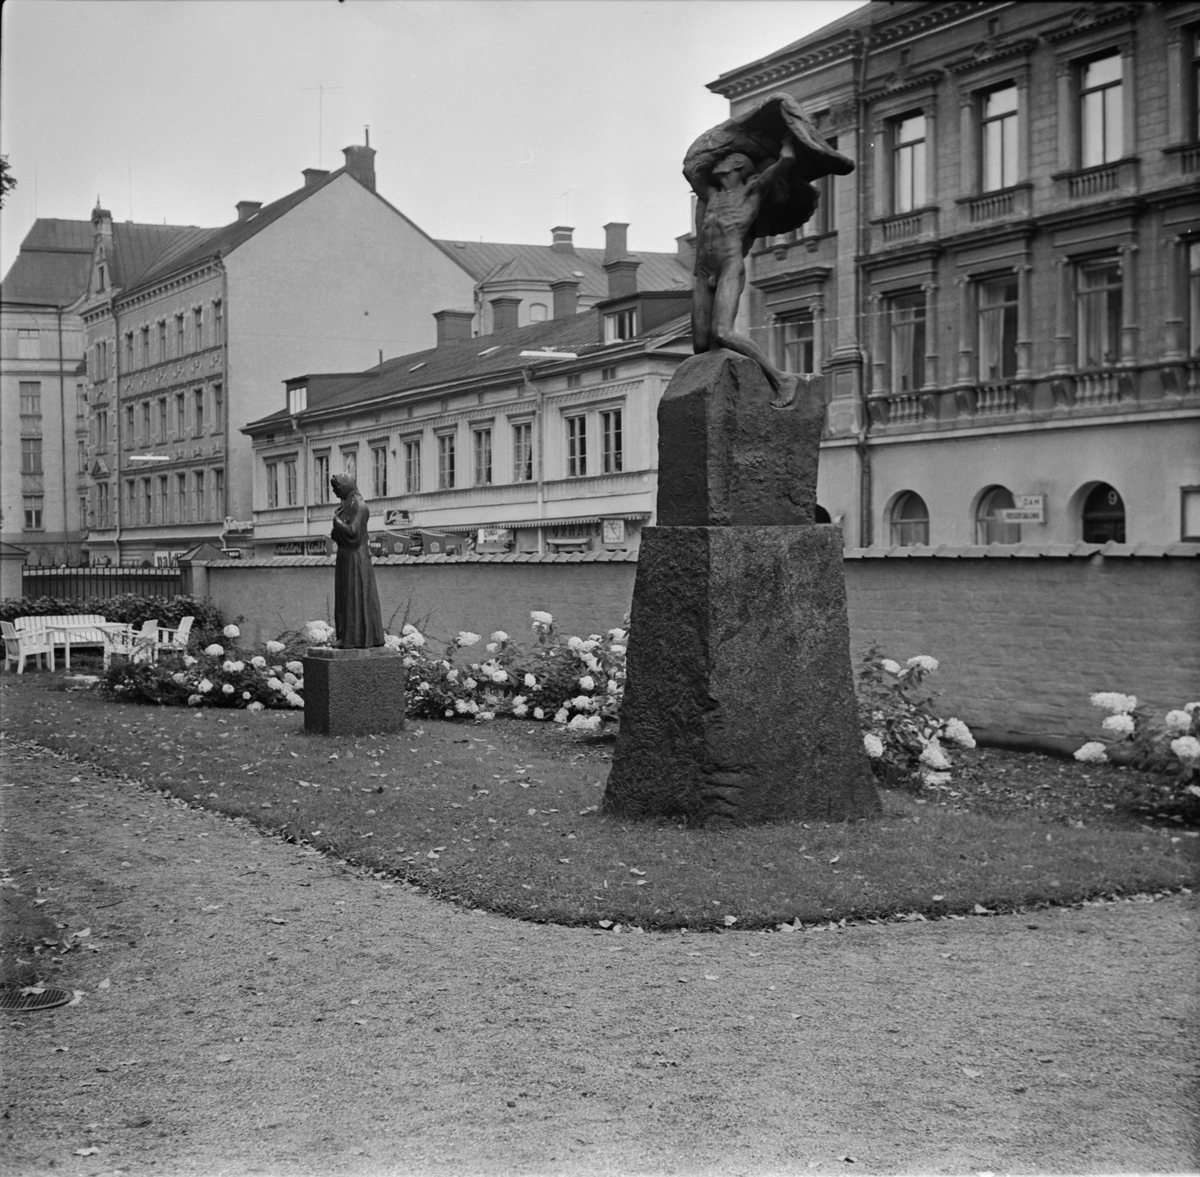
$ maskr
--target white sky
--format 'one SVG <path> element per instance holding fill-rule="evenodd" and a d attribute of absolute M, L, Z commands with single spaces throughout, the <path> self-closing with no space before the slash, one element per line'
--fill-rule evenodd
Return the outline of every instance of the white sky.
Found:
<path fill-rule="evenodd" d="M 117 219 L 217 226 L 234 220 L 237 200 L 273 201 L 300 186 L 303 167 L 341 167 L 343 146 L 361 142 L 369 124 L 379 193 L 434 237 L 549 244 L 552 225 L 573 225 L 577 245 L 602 246 L 605 221 L 628 221 L 630 249 L 669 250 L 688 226 L 688 191 L 679 171 L 683 154 L 697 134 L 728 117 L 728 103 L 705 88 L 722 73 L 772 52 L 860 6 L 860 0 L 329 0 L 8 0 L 3 4 L 0 145 L 17 179 L 0 221 L 0 272 L 6 272 L 35 217 L 87 219 L 98 197 Z"/>

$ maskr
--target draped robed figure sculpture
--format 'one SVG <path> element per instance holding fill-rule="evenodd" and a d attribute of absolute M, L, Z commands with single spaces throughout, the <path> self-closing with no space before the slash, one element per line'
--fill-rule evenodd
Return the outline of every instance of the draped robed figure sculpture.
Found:
<path fill-rule="evenodd" d="M 335 611 L 334 622 L 337 644 L 344 649 L 373 648 L 385 644 L 379 597 L 367 542 L 369 510 L 358 490 L 355 480 L 346 473 L 331 477 L 331 486 L 340 503 L 334 514 L 331 534 L 337 548 L 335 575 Z"/>

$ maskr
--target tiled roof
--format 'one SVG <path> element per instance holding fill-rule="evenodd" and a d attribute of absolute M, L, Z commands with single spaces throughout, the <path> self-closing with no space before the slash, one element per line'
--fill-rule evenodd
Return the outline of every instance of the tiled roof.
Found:
<path fill-rule="evenodd" d="M 114 286 L 130 288 L 137 282 L 139 275 L 154 263 L 156 259 L 179 242 L 212 231 L 190 226 L 180 226 L 145 224 L 126 222 L 113 222 L 113 248 L 115 256 L 109 259 L 111 279 Z"/>
<path fill-rule="evenodd" d="M 453 256 L 457 257 L 477 281 L 493 282 L 526 278 L 553 281 L 560 278 L 577 277 L 580 282 L 580 294 L 599 299 L 607 297 L 608 279 L 603 267 L 605 251 L 599 248 L 576 248 L 569 252 L 546 245 L 508 244 L 445 240 L 438 242 Z M 674 253 L 638 252 L 629 255 L 642 263 L 637 272 L 638 288 L 646 290 L 691 289 L 693 275 Z"/>
<path fill-rule="evenodd" d="M 372 562 L 378 565 L 507 563 L 544 563 L 567 564 L 590 563 L 637 563 L 637 552 L 621 549 L 539 555 L 535 553 L 474 553 L 459 555 L 400 556 L 374 557 Z M 238 567 L 333 567 L 337 557 L 294 556 L 290 557 L 266 557 L 238 560 Z M 199 561 L 206 565 L 217 561 Z M 221 559 L 222 566 L 229 562 Z"/>
<path fill-rule="evenodd" d="M 92 235 L 90 222 L 55 219 L 36 220 L 22 242 L 19 254 L 0 285 L 0 300 L 11 303 L 64 306 L 74 301 L 85 289 L 91 251 Z"/>
<path fill-rule="evenodd" d="M 844 552 L 844 559 L 1028 559 L 1051 558 L 1089 558 L 1099 555 L 1105 558 L 1133 558 L 1200 557 L 1200 543 L 1182 541 L 1169 544 L 1119 544 L 1111 541 L 1104 544 L 1086 543 L 1018 544 L 1012 545 L 920 546 L 877 548 L 847 548 Z"/>
<path fill-rule="evenodd" d="M 346 376 L 309 376 L 306 413 L 353 405 L 396 394 L 443 386 L 454 382 L 510 373 L 515 382 L 521 370 L 539 362 L 520 358 L 521 350 L 552 350 L 579 355 L 600 354 L 612 348 L 599 342 L 599 310 L 593 309 L 565 319 L 552 320 L 445 345 L 389 360 L 362 373 Z M 653 344 L 689 332 L 691 315 L 680 315 L 629 343 Z M 288 419 L 288 412 L 284 409 L 249 424 L 246 429 Z"/>

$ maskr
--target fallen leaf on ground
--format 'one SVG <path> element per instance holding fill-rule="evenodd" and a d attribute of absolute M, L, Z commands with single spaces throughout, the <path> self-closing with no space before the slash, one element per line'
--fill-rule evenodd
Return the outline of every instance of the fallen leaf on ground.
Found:
<path fill-rule="evenodd" d="M 977 1078 L 981 1076 L 982 1072 L 976 1069 L 964 1067 L 962 1070 L 963 1074 L 970 1078 Z"/>

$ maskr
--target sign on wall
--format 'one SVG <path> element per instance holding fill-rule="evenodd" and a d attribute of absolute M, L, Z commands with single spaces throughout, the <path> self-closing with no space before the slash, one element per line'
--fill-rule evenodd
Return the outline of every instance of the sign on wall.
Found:
<path fill-rule="evenodd" d="M 1026 523 L 1045 523 L 1045 496 L 1040 494 L 1014 496 L 1014 508 L 1000 508 L 997 513 L 1001 522 L 1013 524 Z"/>
<path fill-rule="evenodd" d="M 395 526 L 410 522 L 410 515 L 409 511 L 400 509 L 390 509 L 385 511 L 384 516 L 385 526 Z"/>
<path fill-rule="evenodd" d="M 273 551 L 274 556 L 324 556 L 328 554 L 326 539 L 311 539 L 309 540 L 283 541 L 274 544 Z"/>

